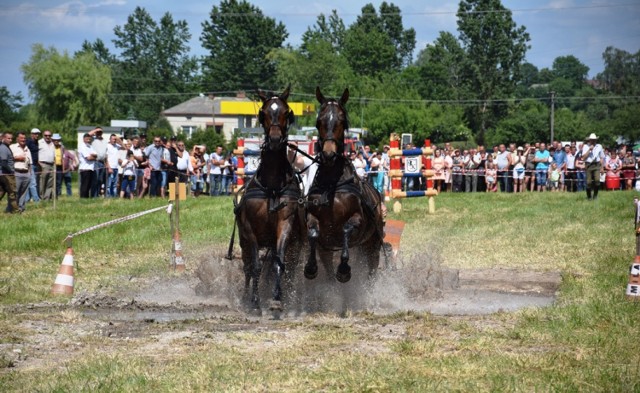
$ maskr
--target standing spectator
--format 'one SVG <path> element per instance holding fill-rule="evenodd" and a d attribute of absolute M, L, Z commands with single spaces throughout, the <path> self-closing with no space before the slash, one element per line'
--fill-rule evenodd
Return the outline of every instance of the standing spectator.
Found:
<path fill-rule="evenodd" d="M 207 165 L 203 158 L 204 152 L 201 146 L 193 146 L 191 157 L 191 166 L 192 170 L 191 183 L 191 188 L 193 196 L 198 197 L 202 193 L 203 189 L 204 181 L 202 172 L 202 168 L 205 168 Z"/>
<path fill-rule="evenodd" d="M 149 193 L 150 197 L 157 197 L 161 196 L 162 180 L 162 166 L 165 162 L 164 155 L 164 149 L 160 136 L 153 137 L 153 144 L 147 147 L 144 152 L 149 161 L 150 175 L 150 189 Z"/>
<path fill-rule="evenodd" d="M 8 200 L 5 213 L 10 213 L 21 212 L 17 203 L 15 169 L 15 163 L 12 151 L 10 148 L 14 136 L 9 132 L 5 132 L 1 134 L 0 145 L 0 201 L 5 194 Z"/>
<path fill-rule="evenodd" d="M 382 154 L 381 155 L 381 164 L 383 176 L 383 188 L 384 192 L 383 197 L 388 192 L 390 192 L 390 180 L 389 176 L 390 164 L 390 158 L 388 153 L 390 149 L 390 145 L 384 145 Z"/>
<path fill-rule="evenodd" d="M 478 157 L 477 178 L 477 192 L 486 192 L 486 165 L 488 156 L 486 152 L 482 146 L 479 146 L 477 155 L 478 153 L 479 159 Z"/>
<path fill-rule="evenodd" d="M 176 144 L 176 151 L 177 159 L 176 168 L 179 174 L 179 181 L 182 183 L 187 183 L 188 177 L 192 170 L 190 166 L 191 164 L 189 153 L 185 149 L 185 145 L 183 141 L 178 141 Z"/>
<path fill-rule="evenodd" d="M 512 159 L 513 169 L 512 173 L 513 181 L 513 192 L 524 192 L 524 183 L 525 169 L 526 157 L 524 154 L 524 148 L 520 145 L 516 150 L 516 155 L 514 159 Z"/>
<path fill-rule="evenodd" d="M 432 161 L 432 168 L 434 171 L 433 182 L 434 180 L 434 187 L 440 194 L 442 186 L 445 179 L 445 163 L 444 158 L 442 155 L 442 150 L 436 149 L 434 153 L 434 157 Z"/>
<path fill-rule="evenodd" d="M 500 185 L 500 192 L 510 192 L 509 185 L 509 179 L 508 172 L 511 165 L 511 157 L 510 153 L 506 150 L 506 146 L 504 144 L 500 144 L 498 153 L 495 159 L 497 170 L 497 181 Z"/>
<path fill-rule="evenodd" d="M 631 149 L 628 149 L 622 161 L 622 172 L 625 183 L 625 190 L 632 190 L 634 185 L 633 186 L 634 177 L 635 179 L 636 160 Z"/>
<path fill-rule="evenodd" d="M 536 181 L 535 171 L 536 167 L 535 159 L 536 149 L 534 145 L 529 145 L 525 151 L 526 160 L 525 165 L 525 174 L 524 187 L 531 191 L 531 192 L 535 191 Z"/>
<path fill-rule="evenodd" d="M 382 174 L 380 170 L 381 161 L 379 157 L 377 152 L 373 152 L 371 156 L 370 169 L 370 176 L 374 187 L 382 196 L 384 199 L 383 188 L 383 179 Z"/>
<path fill-rule="evenodd" d="M 62 196 L 61 195 L 63 178 L 63 174 L 65 170 L 64 163 L 65 165 L 64 158 L 66 154 L 66 150 L 62 144 L 62 138 L 60 134 L 56 133 L 52 135 L 52 139 L 55 149 L 55 156 L 54 160 L 55 170 L 55 187 L 56 197 Z"/>
<path fill-rule="evenodd" d="M 210 159 L 210 155 L 207 151 L 207 147 L 204 144 L 199 147 L 201 158 L 205 165 L 201 168 L 200 172 L 200 178 L 202 182 L 202 193 L 206 194 L 210 194 L 211 185 L 209 175 L 209 168 L 207 164 Z M 193 158 L 193 153 L 192 156 Z"/>
<path fill-rule="evenodd" d="M 176 168 L 178 160 L 177 151 L 177 136 L 171 136 L 168 143 L 166 147 L 169 154 L 169 160 L 171 163 L 167 170 L 167 180 L 168 184 L 175 183 L 176 178 L 178 177 L 179 173 Z"/>
<path fill-rule="evenodd" d="M 363 156 L 363 152 L 359 151 L 356 156 L 356 157 L 353 162 L 353 164 L 355 168 L 357 176 L 362 180 L 366 180 L 366 164 Z"/>
<path fill-rule="evenodd" d="M 89 133 L 85 133 L 83 137 L 83 144 L 78 149 L 80 185 L 80 198 L 88 198 L 93 197 L 92 188 L 96 181 L 94 178 L 95 176 L 95 165 L 97 158 L 97 153 L 92 146 L 93 136 Z"/>
<path fill-rule="evenodd" d="M 106 182 L 106 175 L 105 166 L 107 143 L 103 137 L 103 131 L 99 126 L 88 132 L 93 137 L 92 146 L 97 155 L 94 165 L 94 173 L 93 177 L 94 183 L 92 184 L 91 191 L 92 197 L 98 197 L 104 189 Z"/>
<path fill-rule="evenodd" d="M 223 146 L 217 146 L 215 152 L 211 154 L 207 165 L 210 181 L 210 196 L 218 196 L 221 194 L 222 184 L 222 166 L 225 162 L 224 157 L 222 154 Z"/>
<path fill-rule="evenodd" d="M 453 159 L 452 157 L 454 153 L 449 149 L 444 151 L 444 165 L 445 179 L 444 181 L 447 193 L 452 191 L 452 181 L 453 177 L 452 175 Z"/>
<path fill-rule="evenodd" d="M 122 187 L 123 173 L 124 167 L 123 169 L 123 164 L 127 158 L 127 156 L 130 151 L 132 152 L 132 147 L 130 139 L 123 139 L 121 148 L 118 151 L 118 172 L 117 191 L 117 195 L 120 195 L 120 191 Z M 133 159 L 135 160 L 135 156 Z M 135 177 L 135 172 L 134 175 Z"/>
<path fill-rule="evenodd" d="M 556 142 L 556 147 L 555 151 L 553 155 L 553 162 L 555 162 L 557 166 L 560 176 L 558 183 L 558 191 L 565 191 L 565 184 L 564 174 L 566 170 L 566 155 L 562 146 L 560 142 Z"/>
<path fill-rule="evenodd" d="M 559 191 L 560 189 L 559 183 L 560 177 L 560 171 L 556 163 L 552 162 L 550 166 L 548 175 L 549 183 L 549 190 L 552 191 Z"/>
<path fill-rule="evenodd" d="M 117 191 L 119 159 L 119 152 L 122 146 L 122 142 L 116 134 L 110 134 L 109 142 L 106 147 L 106 159 L 105 163 L 108 177 L 107 178 L 105 193 L 105 197 L 117 197 L 118 195 Z"/>
<path fill-rule="evenodd" d="M 26 142 L 27 146 L 30 151 L 32 160 L 31 177 L 29 187 L 25 199 L 27 201 L 31 200 L 35 202 L 39 202 L 40 200 L 38 188 L 39 182 L 39 176 L 40 170 L 38 160 L 39 145 L 38 141 L 41 131 L 37 128 L 33 128 L 30 133 L 31 137 Z"/>
<path fill-rule="evenodd" d="M 610 156 L 605 165 L 606 175 L 607 178 L 617 178 L 619 183 L 622 165 L 622 160 L 618 156 L 613 148 L 610 152 Z"/>
<path fill-rule="evenodd" d="M 546 143 L 540 143 L 540 149 L 536 152 L 534 160 L 536 164 L 536 177 L 537 191 L 541 192 L 546 190 L 547 176 L 549 165 L 549 157 L 550 159 L 549 151 L 546 150 Z"/>
<path fill-rule="evenodd" d="M 582 155 L 585 164 L 586 180 L 586 191 L 588 200 L 597 199 L 599 187 L 598 182 L 602 166 L 602 162 L 604 158 L 603 148 L 597 141 L 597 137 L 595 133 L 591 133 L 582 148 Z"/>
<path fill-rule="evenodd" d="M 564 149 L 566 157 L 566 167 L 564 179 L 565 179 L 565 190 L 569 192 L 576 192 L 576 148 L 574 144 L 573 146 L 569 145 L 565 145 Z"/>
<path fill-rule="evenodd" d="M 514 176 L 514 169 L 518 155 L 517 149 L 515 143 L 510 143 L 507 151 L 508 151 L 510 155 L 509 168 L 507 175 L 508 188 L 509 192 L 515 192 L 514 185 L 515 180 L 513 174 Z"/>
<path fill-rule="evenodd" d="M 9 145 L 14 159 L 14 164 L 16 187 L 16 198 L 18 202 L 18 208 L 20 212 L 25 210 L 29 186 L 31 181 L 32 163 L 31 153 L 26 143 L 27 139 L 25 132 L 18 132 L 16 138 L 16 143 Z"/>
<path fill-rule="evenodd" d="M 226 195 L 231 195 L 231 191 L 233 187 L 234 181 L 235 172 L 237 164 L 234 163 L 234 156 L 232 152 L 228 152 L 223 167 L 223 178 L 222 193 Z M 304 188 L 304 181 L 302 185 Z M 304 163 L 304 156 L 303 161 Z"/>
<path fill-rule="evenodd" d="M 586 168 L 584 160 L 581 154 L 582 146 L 581 144 L 580 147 L 576 152 L 575 169 L 576 167 L 576 192 L 583 192 L 586 188 L 586 180 L 585 182 L 586 177 L 585 170 Z"/>
<path fill-rule="evenodd" d="M 148 162 L 146 157 L 144 153 L 145 146 L 142 144 L 142 140 L 140 136 L 134 136 L 132 139 L 132 145 L 131 149 L 137 162 L 136 175 L 136 189 L 140 191 L 138 197 L 142 197 L 144 195 L 140 195 L 143 189 L 144 174 L 145 170 L 148 166 Z"/>
<path fill-rule="evenodd" d="M 486 184 L 486 192 L 497 192 L 497 184 L 496 180 L 497 172 L 494 164 L 492 159 L 487 161 L 486 166 L 485 178 Z"/>
<path fill-rule="evenodd" d="M 52 141 L 52 132 L 48 130 L 45 130 L 43 135 L 44 139 L 39 141 L 39 150 L 38 154 L 39 160 L 39 165 L 41 169 L 39 193 L 42 200 L 47 200 L 53 198 L 53 177 L 55 153 L 55 147 Z"/>
<path fill-rule="evenodd" d="M 65 184 L 66 190 L 66 194 L 68 197 L 72 196 L 72 173 L 75 172 L 78 166 L 78 159 L 75 153 L 69 149 L 65 149 L 63 159 L 63 179 Z"/>
<path fill-rule="evenodd" d="M 465 174 L 465 192 L 477 192 L 478 174 L 477 169 L 480 162 L 477 154 L 475 149 L 470 149 L 468 153 L 464 158 Z"/>
<path fill-rule="evenodd" d="M 127 149 L 125 159 L 121 161 L 122 171 L 122 180 L 120 190 L 120 199 L 127 197 L 130 199 L 133 199 L 136 192 L 136 174 L 137 162 L 134 156 L 132 151 L 128 150 Z"/>
<path fill-rule="evenodd" d="M 452 184 L 453 192 L 463 192 L 462 186 L 463 178 L 463 170 L 464 162 L 459 149 L 455 149 L 454 154 L 452 158 L 452 168 L 451 166 L 452 174 Z"/>

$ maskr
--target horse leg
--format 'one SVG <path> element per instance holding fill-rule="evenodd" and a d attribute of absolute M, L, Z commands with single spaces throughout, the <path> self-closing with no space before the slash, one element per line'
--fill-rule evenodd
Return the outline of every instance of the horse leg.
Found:
<path fill-rule="evenodd" d="M 262 269 L 262 265 L 259 256 L 259 251 L 256 243 L 251 245 L 252 269 L 252 281 L 253 279 L 251 294 L 251 307 L 255 313 L 260 313 L 259 281 Z"/>
<path fill-rule="evenodd" d="M 304 274 L 307 279 L 316 279 L 318 272 L 316 256 L 316 243 L 319 236 L 318 221 L 313 216 L 309 216 L 308 225 L 308 238 L 310 250 L 309 257 L 307 262 L 304 268 Z"/>
<path fill-rule="evenodd" d="M 349 240 L 350 236 L 355 228 L 355 225 L 349 219 L 343 228 L 343 246 L 340 259 L 340 263 L 337 270 L 336 274 L 336 278 L 339 282 L 344 283 L 348 282 L 351 278 L 351 269 L 348 263 L 349 259 Z"/>

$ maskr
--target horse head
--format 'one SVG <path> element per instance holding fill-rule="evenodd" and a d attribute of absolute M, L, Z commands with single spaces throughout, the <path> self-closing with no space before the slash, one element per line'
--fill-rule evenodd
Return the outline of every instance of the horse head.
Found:
<path fill-rule="evenodd" d="M 319 149 L 321 153 L 321 162 L 331 165 L 335 162 L 336 157 L 343 155 L 344 151 L 344 138 L 349 126 L 348 121 L 348 117 L 345 105 L 349 97 L 349 91 L 347 87 L 339 100 L 325 98 L 321 92 L 319 86 L 316 89 L 316 97 L 321 105 L 317 118 L 316 125 L 319 135 Z"/>
<path fill-rule="evenodd" d="M 289 126 L 294 122 L 294 114 L 287 102 L 290 89 L 289 85 L 279 96 L 271 92 L 267 93 L 259 89 L 258 94 L 263 104 L 258 114 L 259 123 L 263 126 L 265 133 L 265 145 L 267 149 L 272 150 L 284 149 L 287 143 Z"/>

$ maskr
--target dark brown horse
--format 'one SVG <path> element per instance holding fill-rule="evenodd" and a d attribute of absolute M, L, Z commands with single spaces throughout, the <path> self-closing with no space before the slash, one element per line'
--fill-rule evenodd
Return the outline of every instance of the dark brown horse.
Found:
<path fill-rule="evenodd" d="M 284 279 L 291 280 L 296 260 L 300 251 L 302 235 L 301 194 L 299 182 L 287 158 L 287 146 L 288 130 L 293 120 L 293 113 L 287 103 L 289 88 L 279 95 L 267 94 L 259 89 L 258 94 L 263 103 L 259 113 L 259 121 L 264 129 L 264 142 L 261 148 L 260 163 L 256 173 L 248 182 L 244 189 L 244 195 L 235 209 L 245 276 L 245 295 L 251 308 L 256 312 L 260 313 L 259 282 L 262 270 L 262 260 L 259 256 L 260 250 L 266 250 L 266 261 L 273 269 L 275 280 L 271 309 L 276 310 L 282 309 L 283 273 L 287 273 Z"/>
<path fill-rule="evenodd" d="M 328 274 L 333 268 L 333 250 L 341 250 L 340 263 L 336 272 L 336 279 L 340 282 L 348 282 L 351 277 L 351 268 L 349 264 L 349 248 L 358 247 L 361 255 L 366 262 L 369 270 L 369 277 L 373 277 L 378 266 L 383 236 L 382 200 L 380 195 L 370 184 L 359 179 L 351 162 L 344 154 L 344 138 L 349 125 L 345 105 L 350 94 L 347 88 L 339 100 L 325 98 L 318 87 L 315 95 L 321 105 L 316 124 L 319 134 L 319 166 L 314 182 L 309 191 L 306 218 L 310 254 L 304 272 L 306 278 L 311 279 L 317 277 L 316 246 L 319 246 L 318 255 Z"/>

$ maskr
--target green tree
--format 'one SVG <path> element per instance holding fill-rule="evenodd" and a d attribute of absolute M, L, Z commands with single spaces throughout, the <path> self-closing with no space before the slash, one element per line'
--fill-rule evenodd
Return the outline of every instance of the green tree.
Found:
<path fill-rule="evenodd" d="M 190 49 L 187 44 L 191 37 L 187 23 L 185 20 L 175 21 L 170 13 L 165 13 L 161 18 L 159 24 L 155 22 L 144 8 L 136 7 L 124 26 L 116 26 L 114 33 L 116 37 L 113 41 L 116 48 L 121 51 L 113 67 L 114 77 L 114 100 L 119 116 L 126 117 L 132 115 L 151 124 L 157 120 L 162 110 L 182 102 L 184 98 L 197 93 L 200 89 L 194 83 L 197 77 L 197 59 L 189 54 Z"/>
<path fill-rule="evenodd" d="M 381 73 L 396 72 L 400 71 L 402 67 L 411 63 L 412 53 L 416 43 L 415 30 L 411 28 L 405 30 L 402 23 L 401 12 L 397 6 L 383 2 L 380 7 L 380 16 L 372 4 L 368 4 L 363 7 L 355 23 L 350 26 L 346 31 L 342 53 L 349 62 L 353 70 L 362 75 L 374 76 Z"/>
<path fill-rule="evenodd" d="M 19 115 L 18 111 L 22 105 L 23 98 L 21 93 L 11 94 L 6 86 L 0 86 L 0 127 L 8 127 L 13 121 L 17 119 Z"/>
<path fill-rule="evenodd" d="M 553 61 L 552 71 L 555 77 L 564 79 L 570 82 L 573 89 L 576 90 L 582 87 L 588 75 L 589 67 L 580 62 L 575 56 L 570 55 L 558 57 Z"/>
<path fill-rule="evenodd" d="M 267 55 L 272 49 L 281 48 L 288 35 L 285 26 L 271 18 L 264 16 L 261 10 L 245 1 L 229 0 L 222 0 L 219 6 L 214 6 L 209 16 L 209 20 L 202 23 L 203 30 L 200 38 L 203 48 L 210 52 L 203 59 L 202 66 L 203 80 L 208 89 L 218 91 L 252 90 L 259 87 L 270 88 L 274 85 L 275 66 L 267 60 Z"/>
<path fill-rule="evenodd" d="M 446 32 L 441 32 L 433 44 L 427 44 L 426 48 L 419 53 L 416 63 L 418 68 L 419 80 L 415 83 L 422 97 L 426 99 L 441 100 L 456 100 L 464 98 L 463 67 L 466 61 L 466 55 L 459 42 L 453 34 Z"/>
<path fill-rule="evenodd" d="M 462 45 L 466 52 L 465 78 L 478 103 L 467 112 L 472 129 L 477 133 L 476 137 L 479 143 L 483 143 L 485 131 L 507 111 L 505 105 L 495 104 L 493 100 L 508 98 L 514 91 L 521 78 L 521 67 L 524 60 L 530 38 L 524 26 L 518 27 L 513 20 L 511 11 L 505 8 L 499 0 L 461 0 L 457 14 L 458 19 L 457 23 Z"/>
<path fill-rule="evenodd" d="M 112 113 L 108 95 L 111 91 L 111 71 L 108 67 L 98 62 L 93 54 L 84 53 L 72 58 L 65 52 L 61 54 L 53 47 L 46 49 L 40 43 L 32 46 L 32 54 L 28 63 L 23 64 L 21 68 L 24 75 L 24 81 L 28 86 L 30 95 L 33 99 L 37 115 L 37 121 L 45 123 L 58 122 L 63 131 L 75 130 L 79 125 L 100 124 L 105 124 L 109 119 Z"/>
<path fill-rule="evenodd" d="M 84 53 L 93 53 L 98 61 L 103 64 L 108 65 L 112 65 L 116 63 L 116 57 L 110 52 L 108 48 L 102 40 L 99 38 L 94 42 L 92 43 L 86 40 L 82 42 L 81 50 L 76 52 L 74 55 L 75 57 Z"/>
<path fill-rule="evenodd" d="M 303 54 L 308 53 L 311 49 L 307 47 L 311 43 L 316 43 L 319 41 L 327 42 L 335 53 L 339 53 L 342 49 L 346 30 L 343 20 L 337 14 L 336 10 L 333 10 L 327 21 L 325 14 L 320 14 L 317 18 L 316 23 L 313 27 L 309 27 L 302 36 L 302 43 L 300 49 Z"/>
<path fill-rule="evenodd" d="M 618 95 L 636 95 L 640 94 L 640 50 L 633 55 L 627 51 L 608 46 L 602 55 L 605 67 L 603 72 L 597 75 L 597 79 L 602 83 L 604 89 Z"/>

